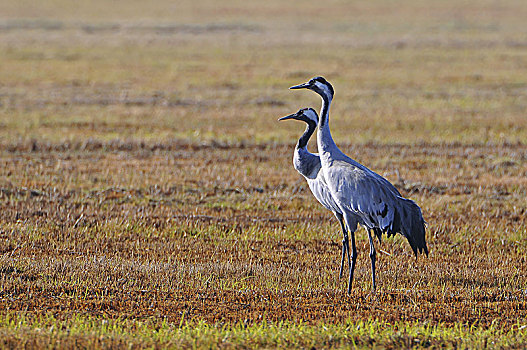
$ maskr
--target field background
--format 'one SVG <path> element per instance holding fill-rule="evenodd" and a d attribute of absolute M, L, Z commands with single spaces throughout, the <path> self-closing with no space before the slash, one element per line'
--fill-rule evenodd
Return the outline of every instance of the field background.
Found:
<path fill-rule="evenodd" d="M 507 347 L 527 347 L 527 219 L 527 3 L 519 1 L 264 1 L 127 1 L 0 1 L 0 347 L 154 347 L 158 346 L 229 347 Z M 286 90 L 316 75 L 324 75 L 337 89 L 330 121 L 336 143 L 351 156 L 389 179 L 407 196 L 419 203 L 428 222 L 429 257 L 414 258 L 408 243 L 399 237 L 378 243 L 378 290 L 372 294 L 367 236 L 361 228 L 357 233 L 359 257 L 352 294 L 346 295 L 346 281 L 338 279 L 341 234 L 335 219 L 313 199 L 303 179 L 292 169 L 292 150 L 305 125 L 293 122 L 277 122 L 277 118 L 307 106 L 319 109 L 320 99 L 312 92 Z"/>

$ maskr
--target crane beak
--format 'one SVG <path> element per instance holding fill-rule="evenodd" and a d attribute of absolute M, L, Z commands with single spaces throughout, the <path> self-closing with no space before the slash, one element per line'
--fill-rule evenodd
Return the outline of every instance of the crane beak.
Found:
<path fill-rule="evenodd" d="M 304 83 L 298 85 L 292 86 L 288 89 L 298 89 L 309 88 L 310 86 L 309 82 L 304 82 L 306 83 Z"/>
<path fill-rule="evenodd" d="M 279 118 L 278 120 L 280 121 L 292 119 L 297 119 L 297 113 L 295 113 Z"/>

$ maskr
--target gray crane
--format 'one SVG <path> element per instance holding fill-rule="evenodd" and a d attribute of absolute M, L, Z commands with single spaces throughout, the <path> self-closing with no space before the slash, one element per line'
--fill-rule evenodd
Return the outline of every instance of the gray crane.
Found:
<path fill-rule="evenodd" d="M 323 172 L 321 170 L 321 163 L 319 155 L 311 153 L 307 150 L 307 145 L 318 124 L 318 116 L 315 110 L 311 108 L 303 108 L 297 112 L 278 119 L 281 120 L 287 120 L 292 119 L 306 122 L 307 126 L 303 134 L 299 139 L 296 145 L 293 157 L 293 163 L 294 167 L 306 180 L 311 191 L 314 196 L 324 207 L 332 212 L 339 222 L 343 233 L 343 246 L 341 263 L 339 275 L 342 278 L 345 257 L 346 253 L 345 246 L 345 242 L 349 241 L 348 235 L 341 210 L 334 200 L 326 183 Z M 348 264 L 350 264 L 350 256 L 348 250 Z"/>
<path fill-rule="evenodd" d="M 351 261 L 348 284 L 348 292 L 350 294 L 357 255 L 355 240 L 355 233 L 358 224 L 367 228 L 370 247 L 370 253 L 373 290 L 376 286 L 375 277 L 375 270 L 376 252 L 372 237 L 372 231 L 380 240 L 382 233 L 386 233 L 389 237 L 398 233 L 402 234 L 408 241 L 416 257 L 418 252 L 428 254 L 425 236 L 425 223 L 419 206 L 411 200 L 402 197 L 399 192 L 388 180 L 347 156 L 339 149 L 332 138 L 329 126 L 329 110 L 334 94 L 334 90 L 331 84 L 322 77 L 315 77 L 305 83 L 290 87 L 290 89 L 309 89 L 320 95 L 322 99 L 322 104 L 317 135 L 317 143 L 324 177 L 333 198 L 342 212 L 348 233 L 351 238 Z M 343 250 L 350 251 L 349 240 L 344 245 Z"/>

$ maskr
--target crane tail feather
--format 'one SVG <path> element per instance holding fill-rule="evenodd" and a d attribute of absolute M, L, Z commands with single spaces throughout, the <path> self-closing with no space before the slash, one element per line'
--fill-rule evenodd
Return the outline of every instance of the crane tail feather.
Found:
<path fill-rule="evenodd" d="M 416 257 L 420 253 L 424 252 L 427 257 L 428 255 L 428 250 L 425 235 L 425 230 L 426 224 L 422 216 L 421 209 L 416 203 L 411 200 L 399 197 L 398 205 L 394 214 L 394 220 L 392 225 L 388 232 L 388 236 L 392 235 L 398 232 L 406 237 Z"/>

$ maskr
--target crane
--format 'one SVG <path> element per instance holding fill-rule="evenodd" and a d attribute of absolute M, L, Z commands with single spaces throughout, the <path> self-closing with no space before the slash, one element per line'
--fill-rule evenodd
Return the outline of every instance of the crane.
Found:
<path fill-rule="evenodd" d="M 342 212 L 348 233 L 351 238 L 351 261 L 348 284 L 348 293 L 350 295 L 357 256 L 355 240 L 355 233 L 358 224 L 367 228 L 370 247 L 370 254 L 372 273 L 372 283 L 374 291 L 376 287 L 375 271 L 376 252 L 372 237 L 372 231 L 380 240 L 382 233 L 386 233 L 389 237 L 398 233 L 402 234 L 408 241 L 416 257 L 418 252 L 428 254 L 425 235 L 425 223 L 419 206 L 413 201 L 402 197 L 398 190 L 386 179 L 344 154 L 337 146 L 332 138 L 329 126 L 329 110 L 334 94 L 334 90 L 331 84 L 323 77 L 315 77 L 304 83 L 290 87 L 290 89 L 309 89 L 321 96 L 322 102 L 317 135 L 317 143 L 323 174 L 332 196 Z M 349 240 L 344 245 L 343 250 L 350 251 Z"/>
<path fill-rule="evenodd" d="M 294 167 L 306 180 L 311 191 L 314 196 L 324 207 L 332 212 L 339 222 L 343 233 L 343 242 L 342 257 L 339 275 L 341 279 L 342 277 L 346 252 L 344 243 L 349 241 L 348 234 L 343 219 L 342 211 L 334 200 L 326 183 L 323 172 L 321 170 L 321 164 L 319 155 L 311 153 L 307 150 L 307 145 L 309 140 L 317 127 L 319 116 L 313 108 L 304 108 L 294 113 L 280 118 L 281 121 L 290 119 L 304 121 L 307 125 L 306 129 L 298 141 L 296 145 L 293 157 L 293 163 Z M 348 250 L 348 264 L 350 264 L 350 256 Z"/>

